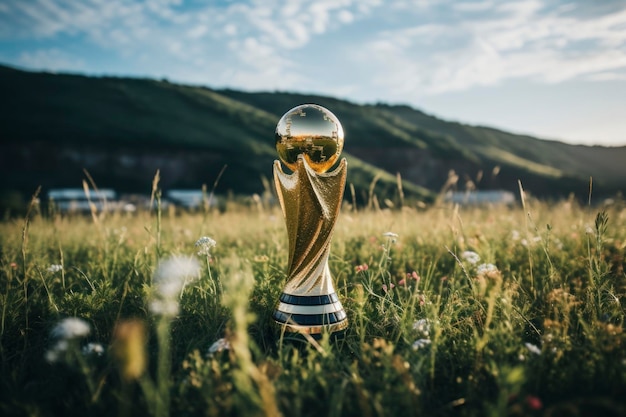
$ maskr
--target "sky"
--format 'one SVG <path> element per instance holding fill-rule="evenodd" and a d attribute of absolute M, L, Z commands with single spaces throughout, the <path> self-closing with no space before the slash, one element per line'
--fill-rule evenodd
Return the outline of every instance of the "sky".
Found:
<path fill-rule="evenodd" d="M 444 119 L 497 128 L 575 144 L 600 145 L 626 145 L 626 0 L 388 0 L 251 0 L 247 1 L 153 0 L 1 0 L 0 5 L 0 63 L 33 70 L 157 78 L 186 84 L 251 91 L 286 91 L 326 95 L 362 104 L 405 104 Z"/>

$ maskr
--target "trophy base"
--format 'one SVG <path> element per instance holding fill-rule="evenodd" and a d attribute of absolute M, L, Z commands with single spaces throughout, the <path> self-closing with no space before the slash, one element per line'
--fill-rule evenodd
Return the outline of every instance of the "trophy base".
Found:
<path fill-rule="evenodd" d="M 309 345 L 312 339 L 316 341 L 320 341 L 324 336 L 327 332 L 308 334 L 310 333 L 296 332 L 291 332 L 286 330 L 282 333 L 283 327 L 279 322 L 274 322 L 277 327 L 278 325 L 281 332 L 280 337 L 284 343 L 291 343 L 295 345 L 301 344 L 304 345 Z M 339 342 L 345 340 L 346 331 L 345 327 L 343 330 L 339 330 L 329 333 L 329 340 L 332 342 Z"/>
<path fill-rule="evenodd" d="M 280 326 L 286 337 L 290 337 L 305 334 L 317 339 L 321 338 L 324 332 L 333 335 L 341 333 L 347 328 L 348 324 L 347 316 L 335 292 L 327 295 L 311 296 L 299 296 L 283 293 L 280 298 L 280 302 L 277 309 L 273 315 L 274 321 Z"/>

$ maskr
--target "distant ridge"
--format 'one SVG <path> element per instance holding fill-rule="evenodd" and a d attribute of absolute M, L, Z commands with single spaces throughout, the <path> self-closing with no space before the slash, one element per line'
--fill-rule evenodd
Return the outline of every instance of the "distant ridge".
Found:
<path fill-rule="evenodd" d="M 0 191 L 13 190 L 30 194 L 38 184 L 46 188 L 80 185 L 86 168 L 99 184 L 125 192 L 144 192 L 149 189 L 155 170 L 160 168 L 163 187 L 194 188 L 212 184 L 223 167 L 228 165 L 216 192 L 260 193 L 268 188 L 272 162 L 276 157 L 273 141 L 276 122 L 285 111 L 299 104 L 311 102 L 325 106 L 340 118 L 346 134 L 344 153 L 350 164 L 348 182 L 353 185 L 357 199 L 366 201 L 372 181 L 376 178 L 375 194 L 395 202 L 398 197 L 397 175 L 402 179 L 405 198 L 432 199 L 450 179 L 458 178 L 456 189 L 502 189 L 517 192 L 517 180 L 521 180 L 525 189 L 538 196 L 556 198 L 574 194 L 582 198 L 588 193 L 590 176 L 596 195 L 609 195 L 626 191 L 626 147 L 591 147 L 544 140 L 481 126 L 471 126 L 439 119 L 405 105 L 360 105 L 330 97 L 280 92 L 246 92 L 179 85 L 160 80 L 119 77 L 98 77 L 25 71 L 0 65 Z"/>

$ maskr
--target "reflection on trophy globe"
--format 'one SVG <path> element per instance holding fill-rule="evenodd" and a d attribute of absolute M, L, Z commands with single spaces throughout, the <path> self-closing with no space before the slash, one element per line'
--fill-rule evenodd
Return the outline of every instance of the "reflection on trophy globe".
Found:
<path fill-rule="evenodd" d="M 339 157 L 343 148 L 344 140 L 344 134 L 342 126 L 336 116 L 326 108 L 313 104 L 304 104 L 287 111 L 278 122 L 275 135 L 277 152 L 281 161 L 291 170 L 295 172 L 297 157 L 302 154 L 311 168 L 318 173 L 323 173 L 329 170 L 335 163 Z"/>

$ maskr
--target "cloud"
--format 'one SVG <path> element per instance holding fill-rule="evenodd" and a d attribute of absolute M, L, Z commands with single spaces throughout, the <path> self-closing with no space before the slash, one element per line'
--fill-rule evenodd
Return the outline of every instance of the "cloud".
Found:
<path fill-rule="evenodd" d="M 29 1 L 9 0 L 0 11 L 0 28 L 0 39 L 42 41 L 48 44 L 67 37 L 116 53 L 124 59 L 129 67 L 148 67 L 147 74 L 156 75 L 157 70 L 174 79 L 184 76 L 195 81 L 219 85 L 243 82 L 245 87 L 268 88 L 279 83 L 283 88 L 293 88 L 306 80 L 306 68 L 298 68 L 302 63 L 294 59 L 295 51 L 306 49 L 313 39 L 353 24 L 379 4 L 381 0 L 319 0 L 315 2 L 296 0 L 287 2 L 276 0 L 215 3 L 195 3 L 172 0 L 133 1 L 129 0 L 35 0 Z M 36 64 L 35 51 L 23 52 L 28 54 L 21 60 Z M 64 45 L 57 48 L 57 52 L 63 49 Z"/>
<path fill-rule="evenodd" d="M 618 72 L 606 71 L 608 72 L 603 72 L 587 75 L 586 79 L 590 81 L 626 81 L 626 72 Z"/>
<path fill-rule="evenodd" d="M 52 71 L 54 72 L 61 71 L 76 71 L 83 70 L 85 65 L 84 61 L 76 57 L 70 55 L 56 48 L 50 49 L 22 52 L 18 58 L 18 63 L 22 66 L 29 68 L 34 68 Z"/>
<path fill-rule="evenodd" d="M 49 69 L 89 69 L 89 58 L 70 54 L 60 39 L 72 39 L 94 49 L 101 48 L 122 58 L 128 67 L 145 68 L 146 75 L 167 76 L 174 80 L 257 89 L 271 88 L 327 91 L 349 91 L 364 97 L 384 94 L 386 100 L 437 94 L 502 83 L 512 79 L 524 78 L 546 83 L 556 83 L 581 77 L 591 81 L 614 76 L 626 67 L 626 8 L 622 1 L 593 2 L 577 1 L 562 4 L 555 0 L 514 0 L 503 2 L 492 0 L 398 0 L 391 3 L 380 0 L 294 0 L 287 2 L 278 0 L 198 3 L 175 0 L 134 1 L 130 0 L 8 0 L 0 4 L 0 40 L 23 40 L 36 44 L 21 51 L 16 58 L 20 64 L 36 67 L 45 63 Z"/>
<path fill-rule="evenodd" d="M 371 37 L 353 58 L 365 67 L 366 62 L 374 84 L 393 92 L 396 97 L 407 94 L 422 95 L 462 90 L 478 86 L 494 85 L 516 78 L 526 78 L 545 83 L 554 83 L 586 76 L 592 73 L 626 68 L 626 9 L 591 17 L 577 15 L 575 7 L 548 9 L 544 3 L 537 0 L 523 0 L 495 4 L 489 9 L 490 2 L 453 3 L 449 9 L 430 9 L 431 14 L 444 14 L 445 10 L 455 11 L 448 20 L 440 19 L 435 24 L 429 23 L 406 24 L 394 29 L 385 30 Z M 480 15 L 470 19 L 467 15 L 481 11 Z"/>

